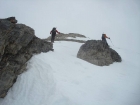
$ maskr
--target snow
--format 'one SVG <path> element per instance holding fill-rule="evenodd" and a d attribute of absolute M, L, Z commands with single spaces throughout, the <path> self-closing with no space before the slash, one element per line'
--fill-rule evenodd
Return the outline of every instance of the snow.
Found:
<path fill-rule="evenodd" d="M 88 37 L 84 38 L 85 37 L 78 37 L 74 38 L 72 37 L 68 37 L 65 39 L 69 39 L 80 40 L 87 41 L 88 40 L 92 40 Z"/>
<path fill-rule="evenodd" d="M 124 49 L 115 49 L 121 55 L 122 59 L 122 63 L 114 63 L 109 66 L 104 66 L 102 67 L 91 64 L 76 57 L 77 53 L 79 49 L 82 44 L 81 43 L 61 41 L 56 41 L 54 44 L 54 52 L 42 53 L 34 56 L 28 63 L 28 70 L 19 76 L 16 83 L 14 85 L 9 91 L 7 96 L 3 99 L 0 99 L 0 105 L 94 105 L 92 104 L 99 105 L 139 105 L 140 101 L 140 75 L 139 77 L 140 71 L 140 66 L 138 62 L 140 55 L 138 54 L 132 55 L 131 52 L 126 53 Z"/>

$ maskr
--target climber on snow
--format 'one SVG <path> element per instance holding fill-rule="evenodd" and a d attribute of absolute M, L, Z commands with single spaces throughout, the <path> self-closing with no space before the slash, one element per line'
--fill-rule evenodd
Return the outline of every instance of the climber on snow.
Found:
<path fill-rule="evenodd" d="M 108 42 L 107 44 L 106 38 L 111 39 L 105 35 L 107 34 L 104 34 L 103 32 L 102 37 L 102 41 L 104 42 L 105 46 L 108 46 L 109 48 Z"/>
<path fill-rule="evenodd" d="M 51 33 L 51 41 L 53 44 L 55 39 L 56 33 L 60 34 L 61 33 L 57 31 L 55 27 L 51 30 L 50 35 Z"/>

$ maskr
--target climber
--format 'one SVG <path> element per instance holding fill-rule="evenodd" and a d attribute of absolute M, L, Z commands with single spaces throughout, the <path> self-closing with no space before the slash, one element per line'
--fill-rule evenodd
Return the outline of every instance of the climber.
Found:
<path fill-rule="evenodd" d="M 61 33 L 57 31 L 55 26 L 51 31 L 50 33 L 51 35 L 51 43 L 54 43 L 55 37 L 57 32 L 59 34 Z"/>
<path fill-rule="evenodd" d="M 106 38 L 111 39 L 105 35 L 107 34 L 102 34 L 102 41 L 106 44 L 104 45 L 109 47 L 108 42 L 107 44 Z"/>

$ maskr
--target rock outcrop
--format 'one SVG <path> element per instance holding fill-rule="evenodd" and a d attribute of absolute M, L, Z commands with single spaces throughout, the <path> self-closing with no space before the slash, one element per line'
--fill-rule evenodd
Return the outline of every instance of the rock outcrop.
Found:
<path fill-rule="evenodd" d="M 105 45 L 101 40 L 88 40 L 86 43 L 81 46 L 78 52 L 77 57 L 84 60 L 96 65 L 101 66 L 106 66 L 104 65 L 108 66 L 108 65 L 113 63 L 114 62 L 121 62 L 122 60 L 119 54 L 114 50 L 106 46 Z"/>
<path fill-rule="evenodd" d="M 57 35 L 56 34 L 55 41 L 72 41 L 73 42 L 85 43 L 86 41 L 84 40 L 84 38 L 86 38 L 84 35 L 76 34 L 76 33 L 63 34 L 63 33 L 61 33 Z M 48 37 L 47 39 L 44 40 L 50 41 L 51 40 L 51 36 Z M 81 38 L 81 39 L 76 39 L 76 38 Z M 82 40 L 83 39 L 83 40 Z"/>
<path fill-rule="evenodd" d="M 53 47 L 51 43 L 44 40 L 40 39 L 36 37 L 33 29 L 23 24 L 14 24 L 18 21 L 16 19 L 11 21 L 10 17 L 6 19 L 0 19 L 0 98 L 2 98 L 6 96 L 8 90 L 16 81 L 17 76 L 26 70 L 27 61 L 35 54 L 37 54 L 43 52 L 47 52 L 53 49 L 51 48 Z"/>

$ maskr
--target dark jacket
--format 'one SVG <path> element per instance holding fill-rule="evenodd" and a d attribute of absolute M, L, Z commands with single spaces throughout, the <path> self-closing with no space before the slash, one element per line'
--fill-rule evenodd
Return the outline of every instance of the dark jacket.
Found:
<path fill-rule="evenodd" d="M 51 32 L 50 33 L 50 34 L 55 35 L 56 35 L 56 33 L 60 34 L 60 32 L 58 32 L 54 27 Z"/>

